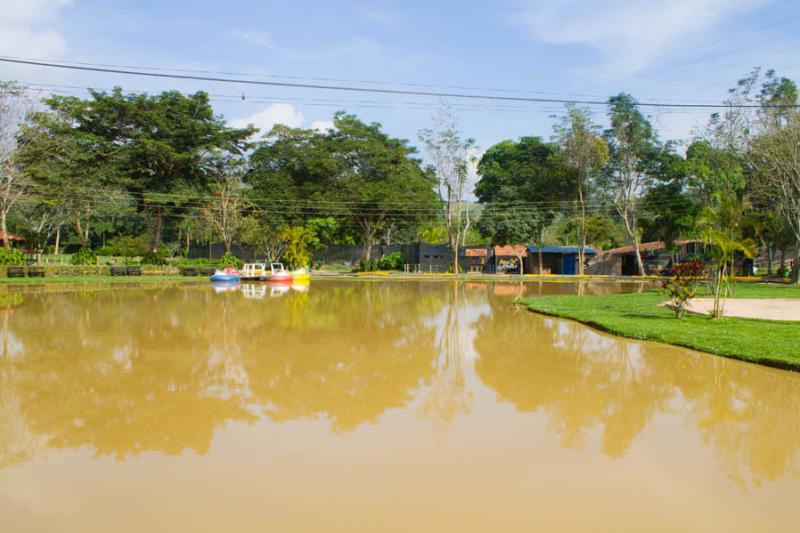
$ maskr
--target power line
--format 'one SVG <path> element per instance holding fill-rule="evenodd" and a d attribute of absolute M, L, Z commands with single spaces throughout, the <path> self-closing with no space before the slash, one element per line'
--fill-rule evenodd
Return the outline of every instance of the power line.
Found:
<path fill-rule="evenodd" d="M 608 100 L 591 100 L 505 96 L 465 93 L 459 93 L 372 88 L 349 86 L 287 82 L 267 81 L 167 73 L 147 71 L 137 71 L 122 69 L 59 64 L 50 62 L 23 60 L 0 57 L 0 62 L 62 69 L 148 77 L 264 86 L 366 93 L 405 95 L 481 100 L 588 105 L 608 106 Z M 678 103 L 650 102 L 637 102 L 636 105 L 641 107 L 724 109 L 733 107 L 740 108 L 761 108 L 765 107 L 786 108 L 800 108 L 800 105 L 774 105 L 736 104 Z"/>

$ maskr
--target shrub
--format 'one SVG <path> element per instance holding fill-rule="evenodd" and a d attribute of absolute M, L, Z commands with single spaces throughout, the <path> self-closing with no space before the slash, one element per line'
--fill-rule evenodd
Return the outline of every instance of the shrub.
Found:
<path fill-rule="evenodd" d="M 188 266 L 214 266 L 217 264 L 214 260 L 206 258 L 178 258 L 171 262 L 174 265 L 179 267 Z"/>
<path fill-rule="evenodd" d="M 217 264 L 218 268 L 223 268 L 230 267 L 239 269 L 243 266 L 243 262 L 230 252 L 227 252 L 218 259 Z"/>
<path fill-rule="evenodd" d="M 685 315 L 685 310 L 687 301 L 695 296 L 700 282 L 704 280 L 706 266 L 704 262 L 699 260 L 694 260 L 673 265 L 669 271 L 669 279 L 662 281 L 662 287 L 670 299 L 671 308 L 675 311 L 677 319 L 682 319 Z"/>
<path fill-rule="evenodd" d="M 151 250 L 142 255 L 141 265 L 147 265 L 162 266 L 167 264 L 167 259 L 169 254 L 167 250 L 161 247 L 156 253 Z"/>
<path fill-rule="evenodd" d="M 149 243 L 150 237 L 146 235 L 136 237 L 123 235 L 119 235 L 109 240 L 106 245 L 98 250 L 98 255 L 107 255 L 127 257 L 131 257 L 142 256 L 148 252 L 149 248 Z"/>
<path fill-rule="evenodd" d="M 20 265 L 24 265 L 24 259 L 23 255 L 19 249 L 13 248 L 6 249 L 4 248 L 0 248 L 0 265 L 9 266 Z"/>
<path fill-rule="evenodd" d="M 373 272 L 378 270 L 378 260 L 374 259 L 366 260 L 363 259 L 359 261 L 354 269 L 354 272 Z"/>
<path fill-rule="evenodd" d="M 85 266 L 97 264 L 97 257 L 94 251 L 89 248 L 83 248 L 76 253 L 72 255 L 71 260 L 71 265 L 81 265 Z"/>
<path fill-rule="evenodd" d="M 397 251 L 381 257 L 378 261 L 377 265 L 380 270 L 400 270 L 405 263 L 405 257 L 403 253 L 399 251 Z"/>

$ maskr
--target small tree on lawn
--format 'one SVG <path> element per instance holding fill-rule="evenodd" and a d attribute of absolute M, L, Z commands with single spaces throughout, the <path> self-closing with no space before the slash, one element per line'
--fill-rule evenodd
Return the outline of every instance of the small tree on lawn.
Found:
<path fill-rule="evenodd" d="M 511 206 L 503 209 L 487 209 L 482 215 L 478 223 L 479 230 L 486 235 L 490 236 L 495 244 L 502 245 L 511 245 L 520 266 L 520 274 L 524 273 L 523 253 L 528 242 L 535 241 L 542 230 L 542 218 L 536 213 L 524 208 Z"/>

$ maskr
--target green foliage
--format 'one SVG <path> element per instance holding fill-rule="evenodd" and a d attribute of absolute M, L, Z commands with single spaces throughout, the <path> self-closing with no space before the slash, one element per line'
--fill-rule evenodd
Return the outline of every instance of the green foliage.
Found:
<path fill-rule="evenodd" d="M 286 247 L 283 255 L 283 259 L 289 269 L 292 270 L 302 268 L 308 266 L 310 262 L 310 255 L 308 248 L 314 237 L 313 233 L 308 229 L 304 227 L 288 227 L 283 230 L 282 235 L 282 239 L 286 242 Z"/>
<path fill-rule="evenodd" d="M 687 261 L 689 262 L 678 263 L 674 265 L 669 273 L 669 279 L 662 281 L 662 287 L 670 299 L 672 309 L 674 310 L 677 318 L 682 319 L 685 314 L 687 301 L 695 296 L 700 283 L 705 280 L 705 273 L 706 267 L 705 263 L 699 260 Z"/>
<path fill-rule="evenodd" d="M 379 270 L 378 260 L 373 258 L 368 260 L 362 259 L 357 263 L 353 270 L 355 272 L 374 272 Z"/>
<path fill-rule="evenodd" d="M 9 266 L 24 265 L 24 258 L 22 253 L 19 249 L 13 248 L 5 249 L 7 248 L 0 248 L 0 265 Z"/>
<path fill-rule="evenodd" d="M 243 262 L 234 255 L 232 253 L 226 252 L 217 260 L 217 267 L 221 269 L 226 268 L 234 268 L 238 269 L 243 267 Z"/>
<path fill-rule="evenodd" d="M 395 251 L 380 258 L 377 263 L 378 270 L 401 270 L 405 262 L 405 257 L 403 253 L 399 251 Z"/>
<path fill-rule="evenodd" d="M 146 235 L 142 235 L 137 237 L 124 235 L 119 235 L 109 239 L 105 246 L 97 250 L 98 255 L 120 256 L 129 258 L 132 257 L 143 256 L 150 251 L 150 238 Z"/>
<path fill-rule="evenodd" d="M 97 264 L 97 257 L 95 251 L 89 248 L 83 248 L 76 253 L 72 255 L 71 260 L 72 265 L 88 266 Z"/>
<path fill-rule="evenodd" d="M 146 265 L 163 266 L 168 263 L 169 251 L 162 247 L 155 252 L 149 250 L 142 255 L 141 265 Z"/>

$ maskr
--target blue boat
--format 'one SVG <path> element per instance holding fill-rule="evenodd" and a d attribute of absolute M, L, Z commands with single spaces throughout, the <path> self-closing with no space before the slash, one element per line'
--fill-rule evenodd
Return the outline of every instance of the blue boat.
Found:
<path fill-rule="evenodd" d="M 223 270 L 216 270 L 214 274 L 209 278 L 213 282 L 233 282 L 235 283 L 240 281 L 240 276 L 239 272 L 231 268 L 227 268 Z"/>

